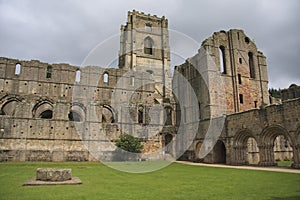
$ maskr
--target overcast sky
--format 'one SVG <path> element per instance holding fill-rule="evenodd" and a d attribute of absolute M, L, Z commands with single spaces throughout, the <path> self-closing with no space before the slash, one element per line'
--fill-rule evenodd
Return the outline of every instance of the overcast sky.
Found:
<path fill-rule="evenodd" d="M 111 36 L 119 33 L 121 23 L 125 25 L 128 10 L 136 10 L 167 17 L 169 21 L 169 28 L 183 33 L 192 38 L 200 44 L 205 39 L 217 31 L 228 30 L 232 28 L 243 29 L 248 36 L 255 41 L 257 46 L 267 57 L 270 87 L 281 88 L 286 88 L 292 83 L 300 84 L 300 4 L 300 0 L 210 0 L 206 1 L 198 0 L 150 0 L 146 1 L 140 0 L 111 0 L 107 1 L 75 0 L 0 0 L 0 56 L 28 60 L 34 59 L 51 63 L 68 63 L 74 65 L 80 65 L 91 50 L 97 45 Z M 196 53 L 194 49 L 190 56 Z"/>

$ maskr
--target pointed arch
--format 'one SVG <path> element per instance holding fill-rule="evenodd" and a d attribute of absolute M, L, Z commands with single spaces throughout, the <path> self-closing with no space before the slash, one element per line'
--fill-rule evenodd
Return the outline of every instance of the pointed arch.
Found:
<path fill-rule="evenodd" d="M 33 107 L 32 114 L 34 118 L 51 119 L 53 118 L 53 102 L 49 100 L 44 100 L 38 103 Z"/>
<path fill-rule="evenodd" d="M 85 121 L 86 115 L 86 109 L 84 105 L 81 103 L 75 102 L 71 104 L 70 111 L 68 115 L 69 120 L 71 121 L 80 122 Z"/>
<path fill-rule="evenodd" d="M 233 146 L 234 150 L 234 164 L 238 165 L 253 164 L 258 164 L 260 160 L 260 154 L 258 141 L 259 141 L 252 131 L 248 129 L 242 129 L 235 135 L 234 140 Z"/>
<path fill-rule="evenodd" d="M 20 99 L 17 97 L 4 97 L 2 100 L 0 106 L 1 104 L 1 112 L 0 110 L 1 115 L 15 116 L 18 106 L 20 105 L 21 99 Z"/>
<path fill-rule="evenodd" d="M 283 135 L 290 143 L 290 144 L 294 145 L 294 142 L 291 137 L 287 130 L 283 127 L 279 125 L 274 125 L 276 126 L 268 126 L 264 128 L 261 135 L 261 139 L 262 143 L 266 144 L 267 145 L 273 145 L 275 140 L 277 136 Z"/>
<path fill-rule="evenodd" d="M 102 112 L 102 123 L 114 123 L 115 121 L 115 115 L 113 110 L 110 106 L 106 105 L 103 105 Z"/>
<path fill-rule="evenodd" d="M 144 52 L 145 54 L 149 54 L 152 55 L 153 53 L 153 49 L 154 43 L 151 37 L 150 38 L 149 36 L 145 38 L 144 41 Z"/>

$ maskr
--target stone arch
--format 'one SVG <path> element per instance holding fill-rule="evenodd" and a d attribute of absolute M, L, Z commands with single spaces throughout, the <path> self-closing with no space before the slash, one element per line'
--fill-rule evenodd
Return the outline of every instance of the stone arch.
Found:
<path fill-rule="evenodd" d="M 35 105 L 32 111 L 32 114 L 34 118 L 53 119 L 53 103 L 51 101 L 47 100 L 43 100 Z"/>
<path fill-rule="evenodd" d="M 225 144 L 222 140 L 218 140 L 214 146 L 212 151 L 213 151 L 212 157 L 212 161 L 213 163 L 222 164 L 226 164 L 226 148 Z"/>
<path fill-rule="evenodd" d="M 277 137 L 282 135 L 291 145 L 294 152 L 294 142 L 291 137 L 287 130 L 281 126 L 277 125 L 275 126 L 269 126 L 265 128 L 262 132 L 261 137 L 261 141 L 260 152 L 261 150 L 260 157 L 260 162 L 259 164 L 263 166 L 274 166 L 276 165 L 274 153 L 274 144 L 275 140 Z"/>
<path fill-rule="evenodd" d="M 102 109 L 102 123 L 114 123 L 115 121 L 115 115 L 113 110 L 110 106 L 106 105 L 104 105 Z"/>
<path fill-rule="evenodd" d="M 0 113 L 1 115 L 14 116 L 16 115 L 16 112 L 19 105 L 20 105 L 21 99 L 20 99 L 17 97 L 5 97 L 1 100 L 0 104 L 1 102 L 0 107 L 1 105 Z"/>
<path fill-rule="evenodd" d="M 241 130 L 235 135 L 233 149 L 234 147 L 234 158 L 233 163 L 237 165 L 241 165 L 258 163 L 259 161 L 259 154 L 258 141 L 259 141 L 252 132 L 248 129 L 245 129 Z"/>
<path fill-rule="evenodd" d="M 71 121 L 80 122 L 85 121 L 86 117 L 86 109 L 82 103 L 72 103 L 69 114 L 68 115 L 69 120 Z"/>

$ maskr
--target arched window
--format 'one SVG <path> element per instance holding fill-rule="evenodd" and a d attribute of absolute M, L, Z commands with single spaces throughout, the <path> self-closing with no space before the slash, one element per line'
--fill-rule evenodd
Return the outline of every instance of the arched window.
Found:
<path fill-rule="evenodd" d="M 146 37 L 144 40 L 144 52 L 145 54 L 149 54 L 152 55 L 153 53 L 153 41 L 150 37 Z"/>
<path fill-rule="evenodd" d="M 81 122 L 82 120 L 82 118 L 79 113 L 75 112 L 76 111 L 71 111 L 68 115 L 68 117 L 70 121 Z"/>
<path fill-rule="evenodd" d="M 46 110 L 42 112 L 39 116 L 39 118 L 46 119 L 52 119 L 53 115 L 53 111 L 51 110 Z"/>
<path fill-rule="evenodd" d="M 33 117 L 37 118 L 48 119 L 52 119 L 53 117 L 53 106 L 51 102 L 47 101 L 42 101 L 44 102 L 41 102 L 35 105 L 32 112 L 33 113 Z"/>
<path fill-rule="evenodd" d="M 144 122 L 144 110 L 143 106 L 139 106 L 138 111 L 138 123 L 141 124 Z"/>
<path fill-rule="evenodd" d="M 250 52 L 248 53 L 249 63 L 250 78 L 255 78 L 254 61 L 253 63 L 253 54 L 254 53 Z"/>
<path fill-rule="evenodd" d="M 220 71 L 222 74 L 226 74 L 226 65 L 225 52 L 225 48 L 224 46 L 220 46 L 219 49 L 219 53 L 220 67 Z"/>
<path fill-rule="evenodd" d="M 81 76 L 81 72 L 78 68 L 76 71 L 75 83 L 76 82 L 80 82 Z"/>
<path fill-rule="evenodd" d="M 51 78 L 52 74 L 52 67 L 50 66 L 48 66 L 46 70 L 46 78 Z"/>
<path fill-rule="evenodd" d="M 107 72 L 106 71 L 103 75 L 103 81 L 104 83 L 108 83 L 109 79 L 109 76 Z"/>
<path fill-rule="evenodd" d="M 15 67 L 15 75 L 19 75 L 21 71 L 21 64 L 17 63 Z"/>
<path fill-rule="evenodd" d="M 15 100 L 9 100 L 9 101 L 5 103 L 2 107 L 0 112 L 1 114 L 2 115 L 15 116 L 16 110 L 17 106 L 18 108 L 19 101 Z"/>

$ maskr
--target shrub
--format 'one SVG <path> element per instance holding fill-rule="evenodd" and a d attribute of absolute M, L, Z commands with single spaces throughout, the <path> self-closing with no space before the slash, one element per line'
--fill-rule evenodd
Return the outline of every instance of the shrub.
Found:
<path fill-rule="evenodd" d="M 143 146 L 140 139 L 133 136 L 129 134 L 121 134 L 119 138 L 120 139 L 116 141 L 116 146 L 126 151 L 136 153 L 140 153 L 143 148 Z"/>

